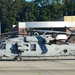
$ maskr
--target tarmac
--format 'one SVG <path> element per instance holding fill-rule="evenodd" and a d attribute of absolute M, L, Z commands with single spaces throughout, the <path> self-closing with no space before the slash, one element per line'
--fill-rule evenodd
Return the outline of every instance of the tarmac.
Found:
<path fill-rule="evenodd" d="M 61 58 L 55 58 L 47 60 L 28 60 L 20 61 L 6 60 L 0 61 L 0 75 L 75 75 L 75 57 L 71 58 L 65 58 L 67 59 Z"/>

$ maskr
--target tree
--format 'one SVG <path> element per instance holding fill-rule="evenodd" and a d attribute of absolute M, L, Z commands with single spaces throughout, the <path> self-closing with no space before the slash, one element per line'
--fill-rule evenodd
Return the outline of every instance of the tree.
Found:
<path fill-rule="evenodd" d="M 75 7 L 74 9 L 74 6 L 75 2 L 74 2 L 71 0 L 63 0 L 64 6 L 64 12 L 63 10 L 65 16 L 66 15 L 73 15 Z"/>
<path fill-rule="evenodd" d="M 63 0 L 62 4 L 61 1 L 62 0 L 54 0 L 50 3 L 51 0 L 34 0 L 30 2 L 28 2 L 24 0 L 0 0 L 0 21 L 2 25 L 3 31 L 1 32 L 7 31 L 11 31 L 13 23 L 14 24 L 16 24 L 20 21 L 24 22 L 29 21 L 50 21 L 55 20 L 62 17 L 64 15 L 74 15 L 75 13 L 74 14 L 75 10 L 75 2 L 72 1 L 74 0 Z"/>
<path fill-rule="evenodd" d="M 19 22 L 19 17 L 18 13 L 22 11 L 21 10 L 23 6 L 22 4 L 26 1 L 22 0 L 14 0 L 16 1 L 10 0 L 0 0 L 0 7 L 1 11 L 0 12 L 1 14 L 0 19 L 2 23 L 2 27 L 4 28 L 5 27 L 6 28 L 5 31 L 10 31 L 12 27 L 13 24 L 17 24 L 18 20 Z"/>

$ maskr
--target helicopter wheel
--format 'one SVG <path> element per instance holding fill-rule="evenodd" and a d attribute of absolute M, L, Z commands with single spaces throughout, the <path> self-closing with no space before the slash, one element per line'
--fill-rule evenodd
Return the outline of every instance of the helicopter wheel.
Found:
<path fill-rule="evenodd" d="M 18 56 L 16 56 L 14 60 L 21 61 L 22 61 L 22 58 Z"/>
<path fill-rule="evenodd" d="M 0 60 L 2 60 L 2 57 L 0 57 Z"/>
<path fill-rule="evenodd" d="M 22 60 L 20 56 L 18 56 L 17 59 L 17 61 L 21 61 Z"/>

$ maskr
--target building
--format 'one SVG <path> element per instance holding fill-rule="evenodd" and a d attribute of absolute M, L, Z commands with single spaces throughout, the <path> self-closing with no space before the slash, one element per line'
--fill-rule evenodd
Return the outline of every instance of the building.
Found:
<path fill-rule="evenodd" d="M 18 29 L 19 31 L 25 29 L 31 28 L 39 30 L 43 29 L 41 30 L 51 30 L 51 28 L 56 29 L 61 31 L 65 31 L 66 30 L 62 28 L 67 27 L 73 27 L 74 29 L 75 25 L 75 22 L 68 22 L 64 21 L 66 22 L 62 21 L 50 21 L 52 22 L 48 21 L 43 21 L 45 22 L 19 22 L 18 25 Z"/>
<path fill-rule="evenodd" d="M 75 22 L 75 16 L 64 16 L 64 21 L 67 22 Z"/>
<path fill-rule="evenodd" d="M 72 25 L 75 21 L 75 16 L 64 16 L 64 22 L 72 22 L 71 27 L 68 27 L 72 30 L 75 30 L 75 24 L 73 28 Z M 68 31 L 68 30 L 67 29 L 67 31 Z"/>
<path fill-rule="evenodd" d="M 64 18 L 62 18 L 62 21 L 48 21 L 34 22 L 18 22 L 18 25 L 13 27 L 13 31 L 17 31 L 16 30 L 21 32 L 18 33 L 20 36 L 25 35 L 25 29 L 31 29 L 29 28 L 36 30 L 34 29 L 39 30 L 49 30 L 62 31 L 70 32 L 71 31 L 65 28 L 66 27 L 67 27 L 72 30 L 75 31 L 75 16 L 64 16 Z M 60 39 L 61 39 L 62 35 L 57 37 Z M 68 35 L 67 37 L 69 37 Z M 63 20 L 64 20 L 64 21 L 63 22 Z M 64 36 L 65 38 L 65 35 Z M 59 37 L 60 37 L 61 38 L 59 38 Z M 64 39 L 64 38 L 63 37 L 63 39 Z"/>
<path fill-rule="evenodd" d="M 45 22 L 19 22 L 17 26 L 14 26 L 13 31 L 17 30 L 16 29 L 21 32 L 18 33 L 20 37 L 21 36 L 27 34 L 25 31 L 25 29 L 29 29 L 28 30 L 30 29 L 39 30 L 48 30 L 61 31 L 65 31 L 69 32 L 69 30 L 64 27 L 66 27 L 70 28 L 72 31 L 75 27 L 75 22 L 71 22 L 57 21 L 50 21 L 52 22 L 48 21 L 43 21 Z M 64 34 L 62 35 L 57 36 L 57 39 L 62 39 L 62 40 L 66 39 L 68 39 L 66 38 L 70 36 L 65 36 Z M 62 38 L 62 36 L 63 36 L 63 37 Z"/>

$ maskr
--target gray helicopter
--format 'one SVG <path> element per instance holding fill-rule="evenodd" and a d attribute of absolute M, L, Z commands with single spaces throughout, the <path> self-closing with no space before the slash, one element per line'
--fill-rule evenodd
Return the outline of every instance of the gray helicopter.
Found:
<path fill-rule="evenodd" d="M 66 56 L 75 56 L 75 44 L 71 43 L 67 43 L 68 39 L 66 42 L 63 42 L 59 40 L 55 39 L 55 33 L 58 34 L 64 34 L 71 35 L 75 35 L 75 33 L 69 33 L 57 31 L 44 31 L 46 32 L 42 31 L 34 31 L 37 32 L 33 34 L 35 35 L 27 35 L 20 37 L 11 38 L 7 39 L 2 42 L 1 41 L 0 48 L 0 57 L 2 60 L 2 57 L 7 57 L 11 58 L 15 60 L 22 60 L 22 57 L 51 57 Z M 38 34 L 38 32 L 44 32 L 44 34 L 42 35 Z M 48 33 L 47 35 L 45 34 Z M 54 33 L 54 37 L 53 35 Z"/>

